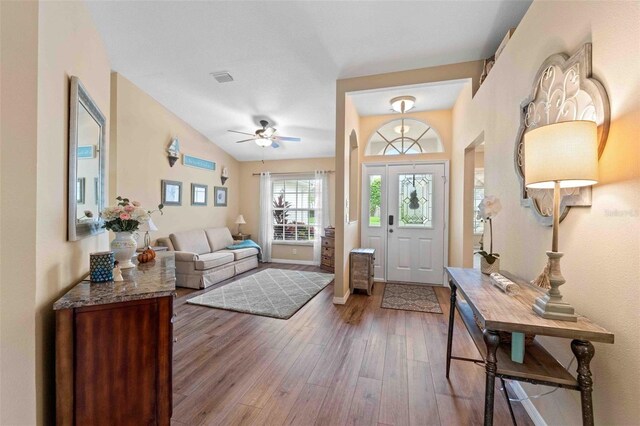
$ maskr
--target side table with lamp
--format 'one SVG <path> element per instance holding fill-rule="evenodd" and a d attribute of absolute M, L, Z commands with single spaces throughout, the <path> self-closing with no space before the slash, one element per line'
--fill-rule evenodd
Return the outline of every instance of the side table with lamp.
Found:
<path fill-rule="evenodd" d="M 154 223 L 150 217 L 147 222 L 143 223 L 139 226 L 138 230 L 145 232 L 143 242 L 143 246 L 136 249 L 137 252 L 143 252 L 145 249 L 150 248 L 157 252 L 160 251 L 168 251 L 168 247 L 158 246 L 151 247 L 151 239 L 149 233 L 151 231 L 158 231 L 157 227 Z"/>
<path fill-rule="evenodd" d="M 246 222 L 242 214 L 240 214 L 236 219 L 235 223 L 238 225 L 238 229 L 237 234 L 233 235 L 232 236 L 234 240 L 238 241 L 242 241 L 247 240 L 251 238 L 251 234 L 242 234 L 241 229 L 241 225 L 246 224 Z"/>

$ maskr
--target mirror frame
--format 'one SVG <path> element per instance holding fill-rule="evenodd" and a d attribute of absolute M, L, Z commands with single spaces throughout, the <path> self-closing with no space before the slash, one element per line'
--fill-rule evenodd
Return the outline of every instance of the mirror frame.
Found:
<path fill-rule="evenodd" d="M 104 209 L 106 157 L 105 149 L 106 133 L 106 119 L 77 76 L 70 76 L 70 102 L 68 160 L 68 241 L 75 241 L 105 232 L 100 212 Z M 85 223 L 77 223 L 77 165 L 78 158 L 77 153 L 78 145 L 78 115 L 81 107 L 83 106 L 100 127 L 99 140 L 97 146 L 99 165 L 98 187 L 99 191 L 97 221 L 91 224 Z"/>

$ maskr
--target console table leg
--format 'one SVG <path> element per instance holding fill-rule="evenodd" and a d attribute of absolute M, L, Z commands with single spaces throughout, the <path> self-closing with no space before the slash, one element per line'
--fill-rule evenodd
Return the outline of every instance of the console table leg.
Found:
<path fill-rule="evenodd" d="M 572 351 L 576 357 L 578 363 L 577 372 L 577 379 L 580 389 L 581 395 L 582 411 L 583 425 L 588 426 L 594 426 L 592 395 L 593 382 L 591 377 L 590 362 L 596 352 L 591 342 L 577 339 L 571 342 L 571 347 Z"/>
<path fill-rule="evenodd" d="M 449 322 L 448 327 L 447 347 L 446 368 L 446 378 L 449 379 L 450 366 L 451 362 L 452 342 L 454 324 L 456 301 L 456 294 L 457 288 L 454 283 L 450 280 L 449 282 L 451 291 L 450 300 Z"/>
<path fill-rule="evenodd" d="M 485 365 L 486 375 L 485 398 L 484 425 L 489 426 L 493 425 L 493 411 L 494 405 L 495 383 L 497 368 L 497 363 L 496 352 L 500 342 L 500 338 L 497 331 L 489 330 L 485 330 L 483 334 L 484 339 L 487 349 L 487 357 Z"/>

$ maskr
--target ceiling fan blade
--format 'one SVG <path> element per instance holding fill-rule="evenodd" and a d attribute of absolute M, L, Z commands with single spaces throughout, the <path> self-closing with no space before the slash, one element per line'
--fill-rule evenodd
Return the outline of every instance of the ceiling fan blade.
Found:
<path fill-rule="evenodd" d="M 252 138 L 251 139 L 247 139 L 238 141 L 235 142 L 237 143 L 242 143 L 250 141 L 254 141 L 256 139 Z"/>
<path fill-rule="evenodd" d="M 280 146 L 277 142 L 273 141 L 272 142 L 272 143 L 271 147 L 274 148 L 279 148 Z"/>
<path fill-rule="evenodd" d="M 228 132 L 231 132 L 245 135 L 254 136 L 254 134 L 245 132 L 238 131 L 232 130 L 228 130 Z"/>
<path fill-rule="evenodd" d="M 302 138 L 293 137 L 279 136 L 275 136 L 274 139 L 280 141 L 299 142 L 303 141 L 300 139 Z"/>

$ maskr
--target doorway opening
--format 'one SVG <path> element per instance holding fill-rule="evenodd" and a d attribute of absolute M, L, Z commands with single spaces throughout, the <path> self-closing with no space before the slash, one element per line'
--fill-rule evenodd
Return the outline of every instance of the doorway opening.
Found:
<path fill-rule="evenodd" d="M 444 267 L 448 261 L 448 231 L 447 226 L 449 190 L 448 186 L 449 166 L 448 160 L 428 162 L 410 163 L 363 164 L 362 176 L 361 245 L 375 249 L 374 276 L 377 281 L 386 281 L 444 285 Z"/>
<path fill-rule="evenodd" d="M 470 268 L 479 268 L 479 257 L 473 254 L 479 250 L 482 243 L 483 243 L 484 223 L 478 219 L 478 205 L 484 197 L 485 179 L 484 146 L 484 133 L 482 133 L 465 149 L 464 162 L 463 207 L 463 267 Z"/>

